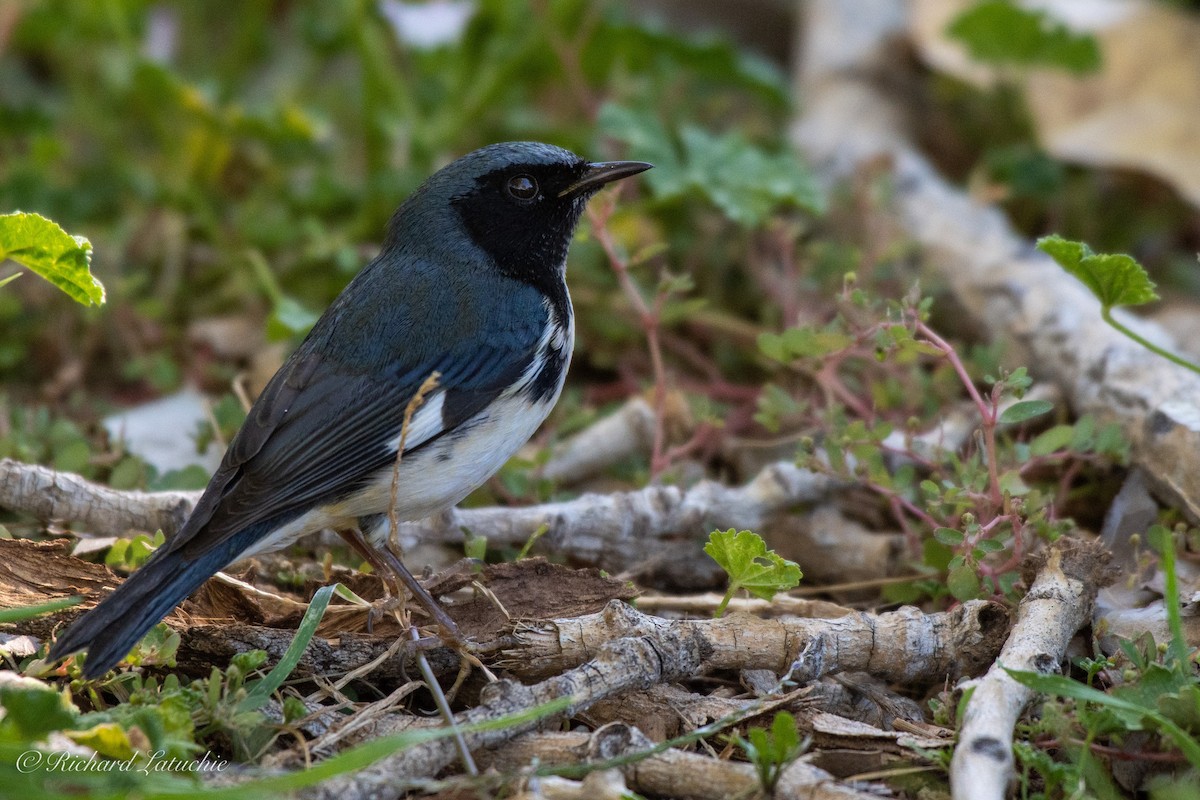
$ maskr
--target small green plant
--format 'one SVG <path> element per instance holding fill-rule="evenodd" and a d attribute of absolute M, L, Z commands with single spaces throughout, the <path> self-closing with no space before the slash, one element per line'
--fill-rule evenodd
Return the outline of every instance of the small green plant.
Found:
<path fill-rule="evenodd" d="M 1068 240 L 1056 235 L 1040 238 L 1037 243 L 1038 248 L 1049 255 L 1069 273 L 1080 280 L 1100 301 L 1102 318 L 1112 327 L 1147 349 L 1191 371 L 1200 373 L 1200 366 L 1167 351 L 1128 328 L 1113 317 L 1112 308 L 1123 306 L 1136 306 L 1160 300 L 1155 285 L 1139 261 L 1126 254 L 1097 254 L 1085 243 Z"/>
<path fill-rule="evenodd" d="M 1085 34 L 1077 34 L 1042 10 L 1024 8 L 1008 0 L 988 0 L 976 4 L 955 17 L 945 30 L 950 37 L 959 40 L 976 60 L 1000 66 L 1029 67 L 1053 67 L 1079 74 L 1097 71 L 1101 64 L 1100 50 L 1095 37 Z"/>
<path fill-rule="evenodd" d="M 36 213 L 15 212 L 0 215 L 0 263 L 10 259 L 21 264 L 41 276 L 78 302 L 85 305 L 101 305 L 105 299 L 105 288 L 90 272 L 92 245 L 86 238 L 68 235 L 59 225 Z M 5 281 L 13 280 L 16 274 Z"/>
<path fill-rule="evenodd" d="M 105 557 L 105 564 L 111 568 L 119 569 L 124 572 L 130 572 L 141 566 L 165 541 L 165 537 L 162 531 L 158 530 L 153 536 L 138 534 L 130 538 L 120 538 L 113 543 Z"/>
<path fill-rule="evenodd" d="M 631 156 L 655 163 L 655 170 L 646 175 L 646 185 L 658 202 L 676 203 L 690 197 L 703 197 L 739 226 L 753 228 L 763 225 L 774 211 L 782 207 L 798 207 L 812 214 L 823 213 L 825 202 L 811 171 L 790 151 L 769 152 L 753 145 L 739 134 L 714 134 L 694 124 L 683 124 L 675 137 L 653 112 L 609 104 L 600 109 L 598 122 L 604 132 L 629 145 Z"/>
<path fill-rule="evenodd" d="M 778 592 L 788 590 L 797 586 L 802 577 L 800 567 L 769 550 L 761 537 L 748 530 L 738 531 L 732 528 L 726 531 L 713 531 L 703 550 L 729 574 L 729 586 L 714 615 L 718 617 L 722 616 L 729 602 L 738 590 L 744 589 L 754 596 L 769 600 Z"/>
<path fill-rule="evenodd" d="M 1141 642 L 1122 641 L 1121 650 L 1127 663 L 1120 683 L 1107 691 L 1092 685 L 1097 674 L 1115 665 L 1115 659 L 1090 659 L 1080 666 L 1086 671 L 1086 683 L 1066 676 L 1008 669 L 1009 675 L 1022 684 L 1057 699 L 1047 703 L 1034 733 L 1051 734 L 1056 747 L 1068 755 L 1072 766 L 1065 777 L 1057 776 L 1064 785 L 1086 786 L 1099 796 L 1110 795 L 1110 777 L 1097 767 L 1093 749 L 1106 747 L 1109 740 L 1119 743 L 1133 732 L 1145 732 L 1159 738 L 1163 744 L 1173 746 L 1194 770 L 1200 770 L 1200 677 L 1196 673 L 1197 662 L 1185 638 L 1181 616 L 1173 531 L 1156 524 L 1147 533 L 1147 540 L 1160 554 L 1160 567 L 1165 578 L 1164 601 L 1171 641 L 1159 647 L 1148 634 Z M 1028 769 L 1047 773 L 1047 777 L 1063 771 L 1062 766 L 1048 772 L 1046 753 L 1027 748 L 1016 751 Z M 1154 749 L 1152 741 L 1139 746 Z"/>
<path fill-rule="evenodd" d="M 807 741 L 800 738 L 794 717 L 785 710 L 776 714 L 769 729 L 754 727 L 748 729 L 746 739 L 739 736 L 734 738 L 755 768 L 762 789 L 768 796 L 773 792 L 783 770 L 807 749 Z"/>
<path fill-rule="evenodd" d="M 768 428 L 800 440 L 800 465 L 876 491 L 908 538 L 912 556 L 920 559 L 919 569 L 938 576 L 885 587 L 885 595 L 895 602 L 914 602 L 923 596 L 969 599 L 992 596 L 1014 598 L 1024 551 L 1035 539 L 1056 539 L 1075 525 L 1061 510 L 1071 500 L 1070 485 L 1053 476 L 1126 460 L 1129 448 L 1116 425 L 1099 426 L 1089 417 L 1036 430 L 1055 409 L 1051 402 L 1024 398 L 1034 382 L 1024 367 L 1005 369 L 986 351 L 966 358 L 930 326 L 931 302 L 914 291 L 902 300 L 880 299 L 847 275 L 832 319 L 758 335 L 759 351 L 780 371 L 772 389 L 758 405 L 758 417 Z M 974 408 L 974 430 L 949 443 L 940 429 L 946 406 L 960 402 L 964 393 Z"/>

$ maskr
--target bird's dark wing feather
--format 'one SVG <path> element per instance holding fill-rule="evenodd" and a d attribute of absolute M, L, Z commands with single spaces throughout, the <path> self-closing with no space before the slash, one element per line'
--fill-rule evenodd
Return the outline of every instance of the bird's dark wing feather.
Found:
<path fill-rule="evenodd" d="M 396 363 L 382 375 L 357 374 L 303 347 L 277 374 L 255 404 L 189 520 L 168 545 L 192 560 L 249 526 L 275 517 L 299 514 L 356 490 L 395 458 L 395 451 L 386 444 L 399 436 L 408 402 L 433 371 L 441 373 L 436 391 L 445 393 L 442 418 L 406 440 L 406 452 L 413 452 L 477 413 L 519 378 L 533 360 L 544 318 L 529 318 L 522 324 L 488 340 L 451 347 L 438 358 L 428 358 L 417 364 Z"/>

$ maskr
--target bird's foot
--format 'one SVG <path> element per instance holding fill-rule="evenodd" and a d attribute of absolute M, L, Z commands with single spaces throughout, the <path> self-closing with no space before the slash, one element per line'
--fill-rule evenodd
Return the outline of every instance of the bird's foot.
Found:
<path fill-rule="evenodd" d="M 368 634 L 373 633 L 374 624 L 378 620 L 393 618 L 403 625 L 404 621 L 400 614 L 406 606 L 404 597 L 389 593 L 370 603 L 367 614 L 366 628 Z"/>

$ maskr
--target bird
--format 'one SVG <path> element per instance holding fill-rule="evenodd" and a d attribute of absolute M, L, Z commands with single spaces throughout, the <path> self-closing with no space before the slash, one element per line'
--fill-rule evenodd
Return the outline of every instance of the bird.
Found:
<path fill-rule="evenodd" d="M 410 574 L 388 544 L 389 512 L 404 520 L 420 519 L 452 508 L 497 471 L 536 432 L 561 394 L 574 343 L 574 317 L 565 276 L 568 248 L 587 201 L 604 186 L 652 167 L 641 161 L 590 161 L 560 147 L 536 142 L 504 142 L 474 150 L 434 173 L 401 204 L 388 223 L 380 252 L 349 282 L 257 398 L 183 527 L 130 576 L 56 638 L 46 658 L 52 662 L 87 648 L 82 675 L 93 680 L 118 665 L 148 630 L 215 573 L 236 560 L 283 548 L 315 530 L 334 528 L 372 564 L 409 589 L 452 639 L 459 638 L 450 618 Z"/>

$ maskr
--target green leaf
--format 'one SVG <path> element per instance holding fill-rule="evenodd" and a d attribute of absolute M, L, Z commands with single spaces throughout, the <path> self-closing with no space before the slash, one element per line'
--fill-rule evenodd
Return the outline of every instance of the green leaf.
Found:
<path fill-rule="evenodd" d="M 65 694 L 33 678 L 17 678 L 0 685 L 0 704 L 5 712 L 0 721 L 0 741 L 28 742 L 40 739 L 50 732 L 75 726 L 79 713 Z"/>
<path fill-rule="evenodd" d="M 688 191 L 691 181 L 667 129 L 653 114 L 612 103 L 606 103 L 599 112 L 597 124 L 604 133 L 623 142 L 629 147 L 631 155 L 654 164 L 655 168 L 644 174 L 646 185 L 657 199 L 667 200 L 683 197 Z"/>
<path fill-rule="evenodd" d="M 776 714 L 772 724 L 772 738 L 775 745 L 779 763 L 783 763 L 802 745 L 795 719 L 789 712 L 783 711 Z"/>
<path fill-rule="evenodd" d="M 691 196 L 705 197 L 733 222 L 748 228 L 758 227 L 778 208 L 791 206 L 817 215 L 824 209 L 825 201 L 811 171 L 789 151 L 767 152 L 736 133 L 714 134 L 694 125 L 681 126 L 677 141 L 653 111 L 638 110 L 610 103 L 601 108 L 597 122 L 603 132 L 627 144 L 632 157 L 643 159 L 655 164 L 655 169 L 645 174 L 645 184 L 655 198 L 661 201 L 672 201 Z"/>
<path fill-rule="evenodd" d="M 1055 235 L 1038 239 L 1037 247 L 1052 257 L 1067 271 L 1086 285 L 1106 309 L 1118 306 L 1135 306 L 1159 300 L 1153 282 L 1142 266 L 1130 256 L 1122 254 L 1095 254 L 1085 243 L 1063 239 L 1059 236 Z"/>
<path fill-rule="evenodd" d="M 950 571 L 947 578 L 947 586 L 952 596 L 961 601 L 978 598 L 980 591 L 980 580 L 974 568 L 965 564 L 961 564 Z"/>
<path fill-rule="evenodd" d="M 999 487 L 1003 493 L 1016 497 L 1027 495 L 1031 491 L 1029 486 L 1022 479 L 1018 471 L 1014 470 L 1010 470 L 1000 474 Z"/>
<path fill-rule="evenodd" d="M 770 600 L 776 592 L 794 588 L 803 576 L 798 565 L 781 557 L 767 548 L 761 537 L 747 530 L 738 531 L 731 529 L 725 531 L 713 531 L 704 549 L 730 576 L 730 585 L 725 597 L 715 615 L 720 616 L 735 592 L 740 589 L 744 589 L 757 597 Z"/>
<path fill-rule="evenodd" d="M 978 540 L 975 546 L 977 550 L 983 553 L 993 553 L 1002 551 L 1005 547 L 1003 542 L 993 539 L 985 539 Z"/>
<path fill-rule="evenodd" d="M 1093 449 L 1096 432 L 1096 422 L 1094 417 L 1088 413 L 1077 418 L 1072 428 L 1072 434 L 1069 449 L 1076 452 L 1088 452 Z"/>
<path fill-rule="evenodd" d="M 316 631 L 337 586 L 335 584 L 322 587 L 315 593 L 293 639 L 284 655 L 266 677 L 250 685 L 249 694 L 236 708 L 239 713 L 255 710 L 266 703 L 296 666 Z"/>
<path fill-rule="evenodd" d="M 24 621 L 44 614 L 51 613 L 79 604 L 84 598 L 73 596 L 32 605 L 6 609 L 0 609 L 0 623 L 11 623 Z"/>
<path fill-rule="evenodd" d="M 1075 33 L 1043 11 L 1023 8 L 1005 0 L 990 0 L 975 5 L 957 16 L 946 29 L 948 35 L 962 42 L 974 59 L 987 63 L 1055 67 L 1081 74 L 1097 70 L 1101 63 L 1099 47 L 1094 37 Z"/>
<path fill-rule="evenodd" d="M 1034 456 L 1045 456 L 1064 449 L 1069 446 L 1074 435 L 1073 425 L 1057 425 L 1041 433 L 1030 442 L 1030 453 Z"/>
<path fill-rule="evenodd" d="M 1054 406 L 1052 402 L 1041 400 L 1029 400 L 1015 403 L 1004 410 L 999 417 L 1000 424 L 1015 424 L 1029 420 L 1047 413 L 1053 410 Z"/>
<path fill-rule="evenodd" d="M 118 724 L 113 722 L 107 722 L 98 724 L 88 729 L 79 731 L 69 731 L 65 734 L 73 741 L 91 748 L 101 755 L 113 759 L 122 760 L 131 758 L 135 752 L 130 741 L 128 733 Z"/>
<path fill-rule="evenodd" d="M 925 539 L 922 545 L 922 562 L 929 567 L 936 570 L 944 570 L 948 568 L 953 557 L 953 552 L 950 548 L 934 539 Z"/>
<path fill-rule="evenodd" d="M 1131 444 L 1119 423 L 1113 422 L 1104 424 L 1096 433 L 1093 444 L 1094 451 L 1099 455 L 1111 457 L 1123 464 L 1127 462 L 1129 458 Z"/>
<path fill-rule="evenodd" d="M 937 541 L 950 547 L 955 547 L 963 543 L 965 537 L 963 533 L 956 529 L 945 527 L 937 527 L 934 532 L 934 536 Z"/>
<path fill-rule="evenodd" d="M 679 28 L 665 23 L 655 15 L 646 14 L 631 22 L 613 20 L 601 25 L 600 34 L 590 47 L 598 53 L 585 52 L 582 58 L 601 58 L 606 62 L 615 61 L 638 75 L 638 65 L 677 65 L 692 74 L 720 84 L 729 84 L 755 93 L 765 101 L 781 108 L 786 108 L 791 98 L 791 90 L 786 74 L 771 61 L 731 42 L 728 38 L 711 32 L 682 35 Z"/>
<path fill-rule="evenodd" d="M 754 765 L 762 787 L 768 794 L 772 791 L 778 779 L 781 769 L 799 756 L 803 750 L 804 744 L 799 735 L 795 719 L 790 713 L 783 711 L 775 715 L 769 730 L 758 727 L 752 727 L 747 730 L 747 738 L 735 737 L 735 740 L 744 751 L 749 761 Z"/>
<path fill-rule="evenodd" d="M 783 336 L 768 332 L 762 332 L 757 339 L 757 343 L 760 351 L 765 355 L 773 360 L 786 363 L 790 360 L 788 356 L 788 352 L 784 345 Z"/>
<path fill-rule="evenodd" d="M 319 317 L 317 313 L 310 311 L 293 298 L 286 296 L 280 296 L 267 323 L 267 336 L 274 341 L 285 340 L 308 332 Z"/>
<path fill-rule="evenodd" d="M 852 337 L 840 331 L 829 329 L 820 330 L 809 327 L 788 328 L 782 335 L 783 344 L 792 359 L 805 357 L 820 358 L 849 347 L 853 342 Z"/>
<path fill-rule="evenodd" d="M 811 173 L 790 153 L 769 154 L 751 144 L 738 134 L 713 135 L 702 129 L 691 125 L 683 127 L 680 136 L 693 189 L 705 195 L 731 220 L 747 228 L 757 227 L 779 206 L 789 205 L 798 207 L 815 214 L 823 209 L 823 200 Z"/>
<path fill-rule="evenodd" d="M 159 622 L 139 642 L 137 646 L 127 655 L 125 660 L 130 664 L 142 666 L 151 665 L 160 665 L 170 667 L 174 667 L 176 663 L 175 659 L 181 640 L 180 634 L 164 623 Z"/>
<path fill-rule="evenodd" d="M 78 302 L 85 305 L 101 305 L 105 300 L 105 287 L 90 273 L 91 245 L 86 238 L 69 235 L 56 223 L 36 213 L 18 212 L 0 215 L 0 262 L 10 259 L 19 263 L 41 276 Z"/>
<path fill-rule="evenodd" d="M 466 558 L 482 561 L 486 558 L 488 539 L 484 536 L 477 536 L 468 533 L 464 541 L 464 554 Z"/>
<path fill-rule="evenodd" d="M 1109 710 L 1120 714 L 1127 723 L 1143 726 L 1145 721 L 1150 721 L 1182 752 L 1194 768 L 1200 769 L 1200 742 L 1164 715 L 1155 707 L 1148 707 L 1131 700 L 1107 694 L 1084 684 L 1061 675 L 1045 675 L 1037 672 L 1016 670 L 1005 668 L 1006 672 L 1019 683 L 1042 693 L 1097 704 Z"/>

